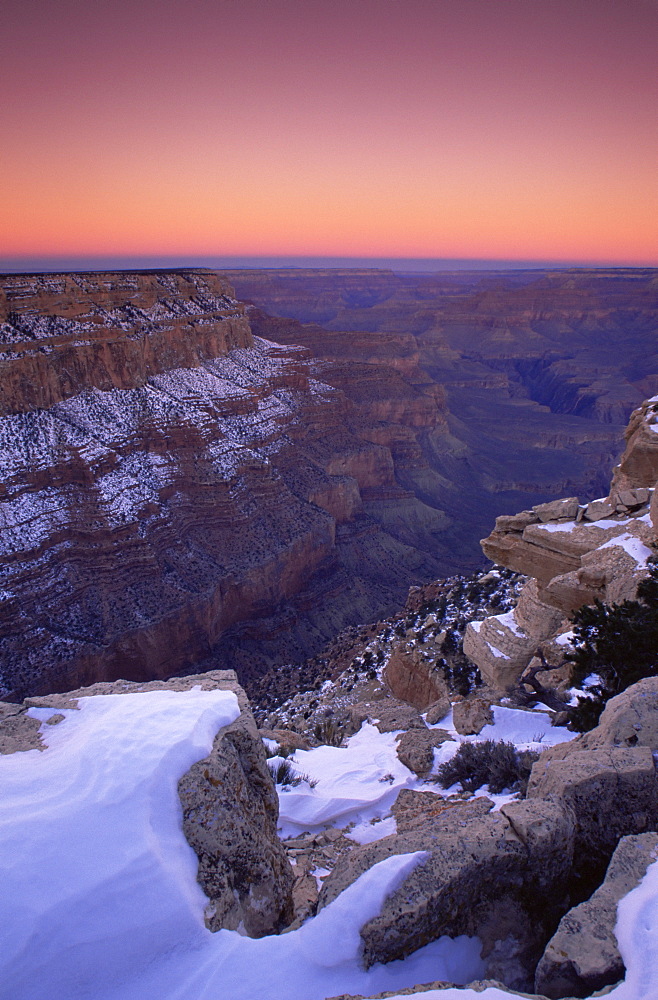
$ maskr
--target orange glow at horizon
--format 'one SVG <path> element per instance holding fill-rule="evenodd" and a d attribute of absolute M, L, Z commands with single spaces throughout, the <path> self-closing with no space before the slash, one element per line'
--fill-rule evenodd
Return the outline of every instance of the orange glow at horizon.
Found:
<path fill-rule="evenodd" d="M 306 255 L 614 260 L 658 265 L 658 9 L 653 0 L 494 0 L 333 0 L 199 0 L 194 6 L 173 0 L 80 5 L 73 0 L 9 1 L 5 17 L 7 45 L 0 72 L 3 78 L 2 130 L 0 256 L 89 254 Z"/>

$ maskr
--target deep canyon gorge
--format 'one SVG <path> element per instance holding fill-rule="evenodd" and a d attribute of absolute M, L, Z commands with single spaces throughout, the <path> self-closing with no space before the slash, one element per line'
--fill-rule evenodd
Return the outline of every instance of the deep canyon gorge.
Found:
<path fill-rule="evenodd" d="M 577 495 L 584 501 L 606 493 L 629 413 L 658 389 L 658 271 L 647 269 L 493 272 L 412 275 L 373 270 L 180 271 L 18 275 L 0 276 L 0 686 L 5 700 L 119 677 L 140 680 L 217 667 L 234 668 L 246 688 L 271 665 L 301 663 L 347 625 L 374 620 L 402 606 L 410 586 L 482 565 L 479 543 L 496 517 L 558 496 Z"/>

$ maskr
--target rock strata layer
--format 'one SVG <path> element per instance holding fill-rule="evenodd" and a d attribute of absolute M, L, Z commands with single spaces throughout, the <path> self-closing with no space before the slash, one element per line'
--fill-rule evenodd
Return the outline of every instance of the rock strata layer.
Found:
<path fill-rule="evenodd" d="M 4 395 L 0 400 L 0 695 L 9 699 L 120 677 L 147 679 L 230 663 L 247 684 L 274 663 L 302 661 L 348 624 L 375 618 L 401 603 L 410 584 L 437 574 L 441 564 L 429 546 L 446 517 L 399 486 L 391 439 L 378 433 L 383 415 L 365 421 L 342 391 L 320 381 L 304 347 L 284 347 L 253 337 L 247 317 L 224 278 L 207 271 L 4 276 L 0 280 L 0 367 Z M 418 406 L 397 414 L 397 419 L 434 427 L 444 419 L 436 399 L 418 391 Z"/>

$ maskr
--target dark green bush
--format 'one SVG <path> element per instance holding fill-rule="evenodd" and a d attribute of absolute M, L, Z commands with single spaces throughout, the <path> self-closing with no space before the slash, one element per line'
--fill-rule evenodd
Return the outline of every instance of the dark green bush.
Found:
<path fill-rule="evenodd" d="M 464 791 L 473 792 L 486 784 L 492 794 L 499 794 L 505 790 L 525 792 L 532 765 L 539 755 L 531 751 L 519 752 L 513 743 L 488 740 L 478 743 L 462 743 L 454 757 L 440 766 L 437 773 L 439 782 L 445 789 L 456 783 L 460 783 Z"/>
<path fill-rule="evenodd" d="M 582 607 L 573 615 L 574 651 L 566 657 L 574 664 L 573 679 L 575 686 L 581 686 L 590 675 L 596 675 L 599 680 L 587 686 L 587 691 L 569 711 L 571 727 L 579 731 L 586 731 L 596 726 L 607 701 L 627 687 L 645 677 L 658 674 L 658 563 L 650 560 L 649 567 L 650 575 L 639 584 L 637 601 L 626 601 L 618 605 L 606 605 L 599 601 L 593 606 Z"/>

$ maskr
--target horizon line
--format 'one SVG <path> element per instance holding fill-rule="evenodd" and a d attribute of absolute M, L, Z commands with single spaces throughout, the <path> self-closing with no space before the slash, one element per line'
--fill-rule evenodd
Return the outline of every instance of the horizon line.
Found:
<path fill-rule="evenodd" d="M 432 257 L 345 255 L 303 255 L 283 254 L 279 255 L 143 254 L 71 254 L 61 255 L 31 254 L 0 257 L 0 273 L 44 273 L 93 270 L 148 270 L 205 267 L 215 270 L 318 269 L 348 269 L 365 268 L 409 272 L 452 271 L 474 271 L 620 268 L 655 269 L 658 263 L 544 258 L 504 258 Z"/>

